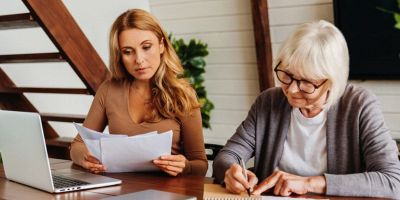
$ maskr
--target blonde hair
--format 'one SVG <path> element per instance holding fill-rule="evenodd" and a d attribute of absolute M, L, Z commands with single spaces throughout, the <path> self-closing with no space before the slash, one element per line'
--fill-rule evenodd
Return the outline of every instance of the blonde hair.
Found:
<path fill-rule="evenodd" d="M 127 71 L 121 60 L 121 52 L 119 47 L 118 38 L 120 33 L 125 30 L 134 29 L 144 30 L 153 32 L 161 43 L 162 42 L 165 48 L 160 59 L 161 60 L 159 68 L 151 79 L 152 89 L 152 99 L 151 101 L 153 110 L 147 120 L 155 120 L 160 117 L 173 119 L 176 118 L 180 118 L 189 115 L 192 110 L 199 107 L 196 94 L 186 79 L 178 78 L 182 76 L 184 71 L 181 63 L 167 35 L 156 18 L 146 11 L 139 9 L 132 9 L 123 13 L 116 19 L 111 28 L 109 39 L 110 67 L 112 78 L 116 80 L 127 80 L 134 81 L 134 77 Z"/>
<path fill-rule="evenodd" d="M 327 79 L 326 83 L 329 88 L 329 95 L 325 107 L 328 109 L 337 102 L 344 92 L 347 83 L 349 71 L 349 55 L 347 45 L 344 37 L 340 31 L 332 24 L 324 20 L 316 21 L 315 22 L 305 23 L 294 30 L 294 31 L 285 42 L 279 52 L 275 64 L 281 62 L 280 68 L 289 70 L 305 79 L 316 80 Z"/>

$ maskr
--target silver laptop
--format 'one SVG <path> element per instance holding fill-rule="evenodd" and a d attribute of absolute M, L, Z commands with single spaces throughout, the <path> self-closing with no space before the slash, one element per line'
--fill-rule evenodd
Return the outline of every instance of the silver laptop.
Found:
<path fill-rule="evenodd" d="M 7 179 L 33 187 L 53 193 L 58 193 L 114 185 L 121 184 L 121 180 L 93 174 L 86 172 L 72 169 L 56 170 L 51 170 L 47 153 L 40 115 L 36 113 L 9 111 L 0 110 L 0 151 L 2 156 L 4 169 Z"/>

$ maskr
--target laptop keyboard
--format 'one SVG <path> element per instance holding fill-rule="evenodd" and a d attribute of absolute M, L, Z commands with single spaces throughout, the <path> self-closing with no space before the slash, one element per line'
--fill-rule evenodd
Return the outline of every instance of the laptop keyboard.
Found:
<path fill-rule="evenodd" d="M 55 188 L 65 188 L 77 186 L 86 185 L 90 183 L 78 180 L 65 177 L 64 176 L 52 175 L 53 181 L 53 185 L 54 183 Z"/>

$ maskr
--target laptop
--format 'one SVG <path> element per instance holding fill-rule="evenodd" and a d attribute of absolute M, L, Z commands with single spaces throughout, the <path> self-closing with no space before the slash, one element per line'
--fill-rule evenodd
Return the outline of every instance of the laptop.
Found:
<path fill-rule="evenodd" d="M 94 188 L 122 184 L 120 180 L 73 169 L 51 170 L 47 153 L 40 115 L 37 113 L 10 111 L 0 110 L 0 150 L 2 157 L 4 170 L 7 179 L 52 193 L 59 193 Z"/>

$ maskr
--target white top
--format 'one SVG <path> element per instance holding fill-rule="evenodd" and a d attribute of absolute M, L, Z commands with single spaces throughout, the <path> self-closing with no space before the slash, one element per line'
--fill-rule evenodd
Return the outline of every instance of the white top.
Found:
<path fill-rule="evenodd" d="M 326 126 L 327 112 L 323 110 L 317 116 L 310 118 L 305 117 L 301 112 L 299 108 L 294 108 L 291 113 L 291 117 L 288 134 L 284 144 L 284 148 L 282 156 L 277 168 L 278 169 L 290 173 L 302 176 L 315 176 L 324 174 L 327 170 L 326 132 Z"/>

